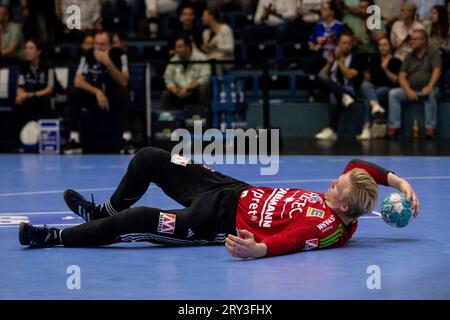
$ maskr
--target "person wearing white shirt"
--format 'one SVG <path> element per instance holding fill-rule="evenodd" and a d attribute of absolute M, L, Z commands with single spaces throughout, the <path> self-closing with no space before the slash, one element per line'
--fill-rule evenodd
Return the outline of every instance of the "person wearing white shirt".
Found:
<path fill-rule="evenodd" d="M 190 104 L 197 104 L 204 108 L 209 107 L 210 99 L 210 91 L 209 80 L 211 73 L 211 66 L 207 63 L 189 63 L 193 61 L 206 61 L 207 57 L 204 54 L 194 47 L 192 41 L 188 38 L 183 37 L 176 40 L 175 45 L 175 55 L 169 60 L 176 63 L 167 64 L 164 74 L 164 78 L 166 89 L 161 95 L 160 109 L 180 109 Z"/>
<path fill-rule="evenodd" d="M 286 35 L 286 28 L 296 15 L 296 0 L 259 0 L 255 15 L 254 16 L 254 21 L 255 25 L 244 28 L 244 40 L 248 43 L 257 43 L 265 40 L 276 39 L 281 42 L 284 42 Z"/>
<path fill-rule="evenodd" d="M 413 51 L 411 44 L 411 37 L 414 30 L 421 29 L 425 29 L 422 23 L 414 20 L 417 8 L 415 4 L 411 2 L 406 2 L 401 5 L 401 9 L 400 20 L 396 21 L 392 27 L 390 35 L 391 44 L 395 50 L 394 56 L 399 59 L 403 61 L 408 54 Z"/>
<path fill-rule="evenodd" d="M 206 56 L 211 59 L 224 60 L 232 60 L 234 57 L 234 37 L 233 32 L 228 24 L 220 22 L 220 18 L 219 11 L 212 9 L 206 9 L 203 13 L 202 19 L 204 26 L 209 27 L 204 30 L 202 36 L 203 40 L 202 51 L 205 52 Z"/>

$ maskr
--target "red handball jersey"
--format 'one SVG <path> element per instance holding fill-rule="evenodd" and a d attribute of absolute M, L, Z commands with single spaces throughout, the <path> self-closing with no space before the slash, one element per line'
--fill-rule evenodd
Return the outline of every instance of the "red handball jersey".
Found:
<path fill-rule="evenodd" d="M 346 243 L 352 236 L 357 228 L 357 220 L 345 226 L 341 219 L 326 205 L 324 194 L 301 189 L 260 187 L 253 187 L 241 193 L 237 208 L 236 221 L 236 226 L 238 230 L 244 229 L 254 234 L 255 242 L 264 242 L 267 246 L 267 256 L 274 256 L 289 253 L 317 249 L 337 247 Z M 345 169 L 344 173 L 356 168 L 366 169 L 378 184 L 388 185 L 387 176 L 390 171 L 368 162 L 360 160 L 352 160 Z"/>

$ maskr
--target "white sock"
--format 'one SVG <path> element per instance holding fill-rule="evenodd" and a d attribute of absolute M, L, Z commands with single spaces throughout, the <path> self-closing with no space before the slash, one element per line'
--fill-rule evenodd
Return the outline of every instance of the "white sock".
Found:
<path fill-rule="evenodd" d="M 122 137 L 125 141 L 130 141 L 132 138 L 132 133 L 129 131 L 125 131 L 127 132 L 123 132 Z"/>
<path fill-rule="evenodd" d="M 70 139 L 68 140 L 73 140 L 78 143 L 80 142 L 79 132 L 73 131 L 71 131 L 70 134 Z"/>

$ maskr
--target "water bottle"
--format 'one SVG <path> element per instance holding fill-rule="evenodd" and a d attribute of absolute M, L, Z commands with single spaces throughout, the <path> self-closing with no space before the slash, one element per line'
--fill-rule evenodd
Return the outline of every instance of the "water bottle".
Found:
<path fill-rule="evenodd" d="M 220 99 L 220 103 L 224 103 L 228 102 L 226 100 L 226 92 L 224 83 L 221 84 Z"/>
<path fill-rule="evenodd" d="M 224 112 L 221 114 L 221 118 L 220 127 L 221 132 L 225 133 L 226 129 L 227 126 L 225 117 L 225 113 Z"/>
<path fill-rule="evenodd" d="M 414 139 L 418 139 L 419 137 L 419 126 L 417 118 L 415 118 L 413 122 L 412 130 L 413 132 L 413 137 Z"/>
<path fill-rule="evenodd" d="M 239 103 L 243 103 L 245 99 L 244 93 L 242 87 L 241 83 L 239 82 L 237 82 L 237 90 Z"/>
<path fill-rule="evenodd" d="M 231 97 L 232 103 L 237 103 L 237 98 L 236 87 L 234 82 L 235 81 L 231 82 Z"/>

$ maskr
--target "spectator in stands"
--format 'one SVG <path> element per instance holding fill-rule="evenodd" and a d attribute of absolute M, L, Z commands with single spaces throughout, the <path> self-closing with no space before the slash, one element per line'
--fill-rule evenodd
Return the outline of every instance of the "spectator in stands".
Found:
<path fill-rule="evenodd" d="M 123 147 L 120 153 L 134 153 L 134 148 L 132 144 L 131 117 L 131 111 L 130 93 L 128 88 L 129 76 L 127 56 L 123 50 L 111 47 L 111 36 L 106 32 L 99 32 L 95 34 L 94 49 L 87 52 L 85 56 L 81 58 L 76 74 L 74 82 L 75 87 L 69 98 L 70 118 L 69 128 L 70 132 L 69 142 L 62 148 L 64 154 L 73 154 L 82 153 L 79 133 L 81 108 L 87 108 L 91 110 L 118 111 L 121 113 Z"/>
<path fill-rule="evenodd" d="M 169 46 L 169 53 L 172 57 L 175 53 L 175 43 L 177 39 L 182 38 L 189 38 L 192 44 L 196 49 L 201 48 L 202 40 L 202 35 L 201 31 L 195 25 L 195 14 L 194 9 L 191 5 L 187 5 L 181 8 L 180 17 L 181 27 L 173 32 L 169 37 L 170 41 Z"/>
<path fill-rule="evenodd" d="M 204 13 L 203 12 L 207 7 L 207 0 L 178 0 L 179 2 L 179 10 L 187 6 L 189 6 L 194 9 L 194 13 L 195 17 L 202 17 L 200 16 Z"/>
<path fill-rule="evenodd" d="M 439 52 L 433 48 L 429 48 L 428 41 L 428 36 L 425 30 L 419 29 L 412 33 L 411 40 L 413 51 L 407 55 L 402 65 L 399 76 L 399 80 L 400 88 L 392 89 L 389 94 L 388 138 L 397 138 L 401 124 L 401 111 L 402 103 L 417 101 L 423 101 L 425 105 L 425 118 L 426 138 L 431 139 L 435 138 L 435 131 L 437 120 L 437 97 L 439 92 L 438 85 L 439 80 L 442 73 L 441 62 L 441 58 Z"/>
<path fill-rule="evenodd" d="M 390 30 L 394 22 L 398 20 L 398 18 L 400 15 L 400 10 L 401 4 L 405 1 L 401 0 L 375 0 L 374 3 L 376 5 L 380 8 L 381 13 L 382 21 L 387 30 Z"/>
<path fill-rule="evenodd" d="M 286 29 L 287 33 L 288 33 L 286 37 L 288 42 L 307 42 L 311 34 L 316 23 L 320 21 L 321 18 L 320 13 L 322 4 L 325 0 L 297 0 L 296 9 L 296 16 L 295 18 Z"/>
<path fill-rule="evenodd" d="M 82 43 L 81 44 L 81 48 L 83 52 L 86 52 L 94 48 L 94 35 L 90 33 L 88 33 L 84 38 Z"/>
<path fill-rule="evenodd" d="M 444 51 L 446 50 L 449 40 L 449 16 L 446 7 L 438 5 L 433 7 L 431 16 L 431 20 L 432 24 L 431 25 L 430 42 L 430 46 L 436 49 Z"/>
<path fill-rule="evenodd" d="M 440 51 L 442 59 L 442 69 L 446 70 L 450 68 L 450 35 L 449 18 L 448 13 L 446 7 L 442 6 L 435 6 L 432 10 L 432 22 L 430 38 L 430 46 Z"/>
<path fill-rule="evenodd" d="M 209 64 L 193 63 L 189 63 L 192 61 L 204 61 L 208 59 L 203 53 L 193 47 L 192 41 L 188 38 L 177 38 L 175 48 L 176 54 L 171 58 L 170 62 L 180 62 L 169 64 L 164 73 L 164 78 L 166 89 L 162 94 L 160 106 L 161 109 L 180 109 L 189 104 L 197 104 L 203 107 L 209 106 L 210 102 L 210 89 L 209 78 L 211 74 L 211 69 Z"/>
<path fill-rule="evenodd" d="M 50 101 L 50 97 L 53 91 L 55 79 L 53 68 L 41 58 L 42 54 L 42 48 L 38 40 L 30 39 L 25 44 L 24 55 L 25 61 L 20 68 L 17 84 L 14 113 L 17 131 L 17 138 L 24 125 L 30 121 L 36 121 L 43 118 L 47 118 L 52 116 L 52 111 Z M 21 148 L 17 139 L 17 147 Z"/>
<path fill-rule="evenodd" d="M 337 139 L 337 129 L 341 108 L 343 107 L 347 108 L 354 103 L 354 98 L 359 88 L 363 75 L 360 70 L 363 70 L 363 65 L 361 61 L 353 51 L 353 36 L 348 33 L 343 33 L 339 38 L 337 47 L 334 53 L 330 52 L 328 55 L 327 62 L 318 75 L 318 81 L 323 89 L 327 92 L 330 92 L 329 101 L 329 122 L 327 127 L 321 130 L 315 137 L 320 140 L 333 140 Z"/>
<path fill-rule="evenodd" d="M 372 117 L 379 122 L 385 122 L 384 118 L 386 114 L 386 109 L 388 105 L 388 97 L 391 89 L 398 86 L 398 74 L 399 74 L 402 62 L 392 55 L 392 49 L 388 37 L 384 37 L 378 40 L 378 44 L 379 56 L 373 56 L 369 62 L 369 67 L 365 74 L 365 80 L 361 86 L 361 91 L 364 98 L 365 108 L 365 121 L 362 132 L 357 138 L 361 140 L 371 139 L 371 133 L 370 128 Z"/>
<path fill-rule="evenodd" d="M 81 57 L 85 56 L 87 52 L 88 52 L 94 48 L 94 34 L 90 33 L 86 33 L 84 36 L 79 49 L 78 48 L 77 53 L 76 59 L 75 61 L 79 62 L 81 58 Z"/>
<path fill-rule="evenodd" d="M 150 38 L 157 38 L 158 34 L 159 26 L 159 22 L 163 17 L 172 12 L 176 11 L 180 1 L 174 0 L 145 0 L 146 10 L 146 17 L 148 21 L 149 30 Z"/>
<path fill-rule="evenodd" d="M 234 60 L 234 37 L 233 32 L 228 24 L 220 22 L 220 16 L 218 11 L 214 9 L 206 9 L 203 14 L 202 18 L 203 24 L 208 28 L 203 31 L 203 42 L 202 49 L 208 59 L 225 60 Z M 224 66 L 220 64 L 217 68 L 220 74 L 222 71 Z"/>
<path fill-rule="evenodd" d="M 125 52 L 129 51 L 128 50 L 128 45 L 126 37 L 127 36 L 123 33 L 113 33 L 112 38 L 112 46 L 113 48 L 117 48 L 122 50 Z"/>
<path fill-rule="evenodd" d="M 425 29 L 423 25 L 419 22 L 414 20 L 415 18 L 417 8 L 415 4 L 411 2 L 404 2 L 401 6 L 400 20 L 396 21 L 393 26 L 391 32 L 390 37 L 392 46 L 395 50 L 394 56 L 403 61 L 406 56 L 413 50 L 411 45 L 411 36 L 414 30 L 421 29 Z"/>
<path fill-rule="evenodd" d="M 295 18 L 296 12 L 296 0 L 279 0 L 275 1 L 269 0 L 259 0 L 254 18 L 255 25 L 246 27 L 244 30 L 244 37 L 247 43 L 259 43 L 259 42 L 271 39 L 276 39 L 281 42 L 285 42 L 286 38 L 286 31 L 289 26 L 289 23 Z"/>
<path fill-rule="evenodd" d="M 353 21 L 359 19 L 360 14 L 359 7 L 359 0 L 334 0 L 339 9 L 339 11 L 342 15 L 342 17 L 339 17 L 345 25 L 351 25 Z"/>
<path fill-rule="evenodd" d="M 417 9 L 416 14 L 416 16 L 417 20 L 421 22 L 428 33 L 429 34 L 431 30 L 432 18 L 431 19 L 432 9 L 433 7 L 439 5 L 444 6 L 446 1 L 444 0 L 410 0 L 411 2 L 415 4 Z"/>
<path fill-rule="evenodd" d="M 318 71 L 323 67 L 330 52 L 333 52 L 335 48 L 337 40 L 340 36 L 344 27 L 342 23 L 335 19 L 338 9 L 334 1 L 330 2 L 324 2 L 321 6 L 321 22 L 316 23 L 308 43 L 309 49 L 316 55 L 314 55 L 317 61 L 315 64 L 319 67 L 313 67 L 314 71 Z"/>
<path fill-rule="evenodd" d="M 379 29 L 370 30 L 367 19 L 371 16 L 367 14 L 367 10 L 370 4 L 370 0 L 360 0 L 359 3 L 359 18 L 352 19 L 348 22 L 347 26 L 353 31 L 356 42 L 356 53 L 361 54 L 371 55 L 377 53 L 377 44 L 379 39 L 385 36 L 386 30 L 382 23 Z"/>
<path fill-rule="evenodd" d="M 20 0 L 21 14 L 25 19 L 23 30 L 25 38 L 37 38 L 41 43 L 48 44 L 53 44 L 55 39 L 55 0 Z"/>
<path fill-rule="evenodd" d="M 4 5 L 0 5 L 0 45 L 1 53 L 0 55 L 3 59 L 4 63 L 15 62 L 20 61 L 23 57 L 23 49 L 24 41 L 22 31 L 19 25 L 13 22 L 11 22 L 10 17 L 11 17 L 9 8 Z"/>

